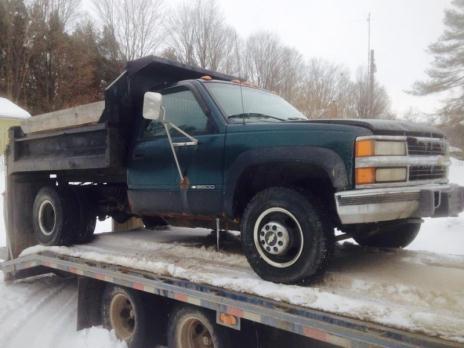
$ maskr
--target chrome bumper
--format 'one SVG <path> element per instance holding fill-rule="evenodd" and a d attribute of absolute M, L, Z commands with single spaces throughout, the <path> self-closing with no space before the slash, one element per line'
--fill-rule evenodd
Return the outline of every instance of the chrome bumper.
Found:
<path fill-rule="evenodd" d="M 335 194 L 336 205 L 338 214 L 342 224 L 354 224 L 396 220 L 410 218 L 433 217 L 456 216 L 464 210 L 464 187 L 451 184 L 432 184 L 418 186 L 376 189 L 363 189 L 339 192 Z"/>

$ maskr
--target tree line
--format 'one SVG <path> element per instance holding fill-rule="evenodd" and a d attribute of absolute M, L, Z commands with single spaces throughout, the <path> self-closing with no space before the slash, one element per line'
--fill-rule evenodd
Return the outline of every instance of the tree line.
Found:
<path fill-rule="evenodd" d="M 366 71 L 361 68 L 354 74 L 345 67 L 317 58 L 305 59 L 299 51 L 288 46 L 275 34 L 267 32 L 257 32 L 246 38 L 241 37 L 233 27 L 228 25 L 220 8 L 214 0 L 192 0 L 170 8 L 164 0 L 94 0 L 92 13 L 83 13 L 79 0 L 0 0 L 0 93 L 36 114 L 102 99 L 104 88 L 119 75 L 127 61 L 151 54 L 155 54 L 184 63 L 218 71 L 233 75 L 280 94 L 310 118 L 364 118 L 368 117 L 391 118 L 390 103 L 386 90 L 375 79 L 371 93 Z"/>

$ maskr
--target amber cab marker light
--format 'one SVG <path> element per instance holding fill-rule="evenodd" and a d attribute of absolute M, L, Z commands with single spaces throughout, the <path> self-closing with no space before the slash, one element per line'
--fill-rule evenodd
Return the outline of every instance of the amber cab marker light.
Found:
<path fill-rule="evenodd" d="M 375 183 L 376 179 L 376 168 L 372 168 L 368 167 L 370 168 L 357 168 L 356 171 L 356 184 L 359 185 L 371 184 Z"/>
<path fill-rule="evenodd" d="M 356 143 L 356 157 L 361 157 L 374 156 L 375 154 L 375 144 L 374 140 L 358 140 Z"/>
<path fill-rule="evenodd" d="M 207 80 L 208 81 L 212 80 L 212 77 L 207 75 L 203 76 L 200 78 L 203 80 Z"/>

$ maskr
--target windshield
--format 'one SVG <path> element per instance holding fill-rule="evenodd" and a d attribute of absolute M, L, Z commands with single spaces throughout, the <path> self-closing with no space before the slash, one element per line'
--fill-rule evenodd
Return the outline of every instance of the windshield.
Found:
<path fill-rule="evenodd" d="M 204 83 L 231 122 L 243 122 L 244 118 L 248 122 L 269 122 L 298 121 L 307 120 L 305 116 L 285 100 L 278 96 L 263 90 L 232 84 L 212 82 L 210 83 Z"/>

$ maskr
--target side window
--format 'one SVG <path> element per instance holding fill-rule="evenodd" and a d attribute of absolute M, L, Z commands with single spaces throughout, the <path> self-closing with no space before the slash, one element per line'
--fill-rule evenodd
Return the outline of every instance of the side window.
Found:
<path fill-rule="evenodd" d="M 163 97 L 163 105 L 166 111 L 166 120 L 172 123 L 189 134 L 205 133 L 208 129 L 208 119 L 192 93 L 190 90 L 183 90 L 172 93 L 164 94 Z M 160 122 L 150 121 L 145 129 L 143 136 L 144 138 L 165 135 L 165 131 L 163 126 Z M 175 131 L 171 134 L 176 137 Z"/>

